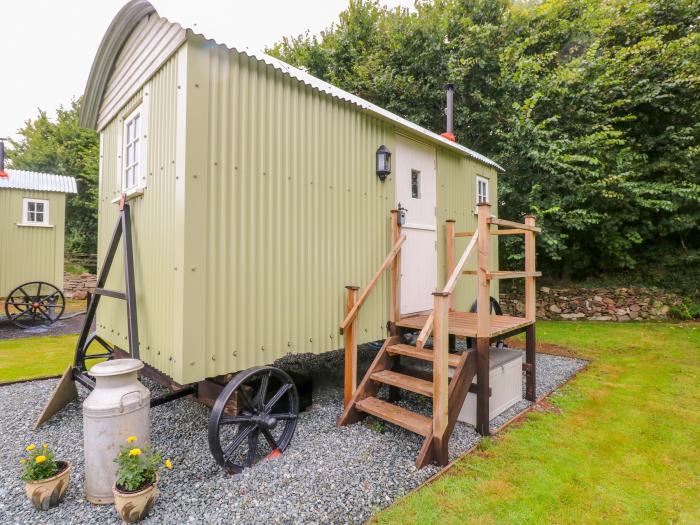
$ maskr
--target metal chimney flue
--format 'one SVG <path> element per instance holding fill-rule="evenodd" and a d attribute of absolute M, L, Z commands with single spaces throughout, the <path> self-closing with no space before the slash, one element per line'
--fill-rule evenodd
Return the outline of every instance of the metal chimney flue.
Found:
<path fill-rule="evenodd" d="M 454 84 L 448 83 L 444 86 L 446 98 L 446 131 L 440 135 L 452 141 L 456 141 L 453 128 L 454 114 Z"/>
<path fill-rule="evenodd" d="M 4 139 L 0 138 L 0 173 L 4 173 L 5 167 L 5 156 L 4 143 Z"/>

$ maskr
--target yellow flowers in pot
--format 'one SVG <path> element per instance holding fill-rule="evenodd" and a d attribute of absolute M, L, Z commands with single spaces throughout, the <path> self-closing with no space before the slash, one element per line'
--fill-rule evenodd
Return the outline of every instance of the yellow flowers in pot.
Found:
<path fill-rule="evenodd" d="M 21 479 L 25 481 L 25 490 L 28 498 L 34 505 L 37 510 L 46 510 L 57 505 L 62 501 L 70 481 L 71 466 L 68 462 L 56 460 L 48 444 L 44 443 L 40 449 L 34 443 L 25 447 L 26 455 L 19 460 L 22 467 Z"/>

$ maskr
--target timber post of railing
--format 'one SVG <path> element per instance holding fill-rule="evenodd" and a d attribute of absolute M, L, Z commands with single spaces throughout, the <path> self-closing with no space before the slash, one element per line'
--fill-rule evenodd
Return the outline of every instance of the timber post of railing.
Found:
<path fill-rule="evenodd" d="M 434 292 L 433 363 L 433 434 L 435 457 L 438 464 L 445 465 L 448 461 L 448 439 L 445 435 L 449 420 L 448 409 L 448 395 L 449 389 L 448 382 L 449 330 L 448 326 L 450 306 L 450 297 L 452 293 L 443 292 Z"/>
<path fill-rule="evenodd" d="M 445 223 L 445 271 L 446 275 L 445 280 L 449 279 L 453 272 L 455 265 L 455 220 L 451 219 L 447 219 Z M 454 310 L 456 305 L 455 293 L 452 293 L 450 297 L 450 310 Z"/>
<path fill-rule="evenodd" d="M 525 318 L 534 323 L 526 328 L 526 362 L 527 366 L 526 373 L 526 399 L 534 402 L 536 399 L 536 337 L 535 333 L 536 309 L 536 277 L 533 275 L 525 278 Z M 536 252 L 535 248 L 536 238 L 536 231 L 526 231 L 524 245 L 525 249 L 525 271 L 529 274 L 536 272 Z M 525 225 L 535 228 L 536 222 L 535 216 L 529 214 L 525 216 Z"/>
<path fill-rule="evenodd" d="M 356 319 L 354 319 L 344 331 L 345 353 L 344 393 L 344 407 L 347 407 L 357 387 L 357 350 L 356 327 Z M 352 310 L 357 301 L 359 293 L 359 286 L 346 286 L 347 292 L 346 315 Z"/>
<path fill-rule="evenodd" d="M 400 253 L 393 259 L 390 270 L 390 323 L 391 335 L 396 335 L 396 323 L 398 323 L 400 315 Z M 401 227 L 399 223 L 399 210 L 391 210 L 391 245 L 394 246 L 401 236 Z"/>
<path fill-rule="evenodd" d="M 488 277 L 490 264 L 490 226 L 488 221 L 491 214 L 491 205 L 486 202 L 482 202 L 477 205 L 478 215 L 478 225 L 477 229 L 478 235 L 477 304 L 477 329 L 476 346 L 477 368 L 477 401 L 476 430 L 482 435 L 489 435 L 489 393 L 490 387 L 489 383 L 490 377 L 489 355 L 491 322 L 490 315 L 490 281 Z"/>

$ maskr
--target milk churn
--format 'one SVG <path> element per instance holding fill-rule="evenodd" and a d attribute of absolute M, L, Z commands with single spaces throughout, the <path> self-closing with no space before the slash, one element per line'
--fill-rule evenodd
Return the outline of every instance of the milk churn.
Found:
<path fill-rule="evenodd" d="M 138 381 L 137 372 L 143 367 L 143 363 L 136 359 L 115 359 L 100 363 L 92 367 L 89 372 L 96 379 L 96 386 L 83 403 L 85 474 L 86 497 L 91 503 L 104 504 L 113 502 L 112 487 L 116 479 L 117 464 L 113 461 L 122 446 L 127 444 L 127 437 L 137 436 L 137 445 L 144 445 L 150 441 L 150 391 Z"/>

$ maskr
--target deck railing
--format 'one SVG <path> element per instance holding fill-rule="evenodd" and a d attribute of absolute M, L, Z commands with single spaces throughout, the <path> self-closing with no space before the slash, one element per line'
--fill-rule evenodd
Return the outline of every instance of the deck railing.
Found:
<path fill-rule="evenodd" d="M 448 392 L 449 312 L 455 309 L 455 291 L 459 278 L 463 275 L 477 275 L 477 365 L 479 377 L 489 373 L 488 354 L 491 330 L 490 297 L 490 284 L 493 279 L 525 278 L 525 317 L 530 321 L 535 321 L 535 278 L 541 274 L 535 270 L 535 234 L 541 230 L 535 226 L 535 216 L 527 215 L 523 224 L 492 217 L 489 203 L 478 203 L 477 231 L 473 232 L 455 232 L 455 222 L 451 220 L 446 221 L 446 268 L 447 280 L 443 290 L 434 293 L 434 308 L 419 335 L 416 345 L 422 348 L 431 331 L 433 336 L 433 437 L 440 442 L 448 424 Z M 491 271 L 489 266 L 491 235 L 508 235 L 525 234 L 525 271 Z M 454 265 L 454 245 L 456 237 L 471 237 L 459 261 Z M 477 247 L 477 272 L 463 269 L 475 246 Z M 488 400 L 488 381 L 477 381 L 478 388 L 485 388 L 481 395 Z M 487 412 L 476 419 L 488 422 L 488 403 L 484 403 Z M 491 231 L 491 225 L 506 227 L 510 229 Z M 483 403 L 479 410 L 484 409 Z"/>
<path fill-rule="evenodd" d="M 346 316 L 342 323 L 340 328 L 345 340 L 344 407 L 347 407 L 357 387 L 357 355 L 356 320 L 360 310 L 386 270 L 391 267 L 390 282 L 390 319 L 393 324 L 397 322 L 399 317 L 399 289 L 400 261 L 399 254 L 406 237 L 401 231 L 398 219 L 398 210 L 392 210 L 391 214 L 392 234 L 392 248 L 362 293 L 359 294 L 359 286 L 347 286 Z"/>

